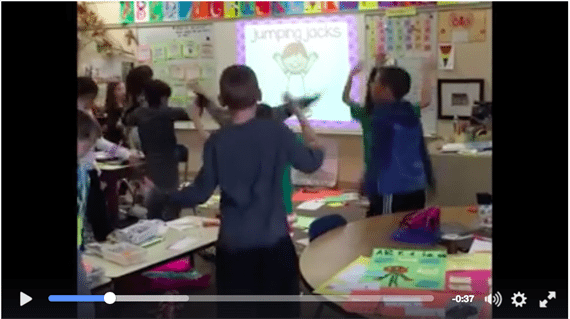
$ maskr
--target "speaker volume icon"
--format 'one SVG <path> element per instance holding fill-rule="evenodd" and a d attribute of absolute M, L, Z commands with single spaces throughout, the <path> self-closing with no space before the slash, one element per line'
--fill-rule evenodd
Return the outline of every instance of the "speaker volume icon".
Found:
<path fill-rule="evenodd" d="M 495 306 L 499 307 L 502 303 L 502 296 L 499 291 L 495 295 L 491 295 L 491 294 L 485 297 L 485 302 L 487 302 L 490 304 L 495 304 Z"/>

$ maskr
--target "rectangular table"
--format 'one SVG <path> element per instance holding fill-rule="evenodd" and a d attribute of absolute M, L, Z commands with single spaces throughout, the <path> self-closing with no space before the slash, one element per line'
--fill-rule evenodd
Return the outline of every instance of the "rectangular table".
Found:
<path fill-rule="evenodd" d="M 193 228 L 180 231 L 169 228 L 162 242 L 146 248 L 147 253 L 145 262 L 136 265 L 124 266 L 108 261 L 100 257 L 87 255 L 83 256 L 84 260 L 94 266 L 98 266 L 104 269 L 104 276 L 112 280 L 137 272 L 148 270 L 148 269 L 192 253 L 210 246 L 216 243 L 218 237 L 219 227 L 213 226 L 211 227 L 205 227 Z M 167 247 L 186 237 L 190 237 L 195 239 L 195 241 L 183 249 L 177 251 L 171 250 Z M 183 218 L 195 219 L 201 222 L 204 218 L 195 216 L 188 216 Z"/>

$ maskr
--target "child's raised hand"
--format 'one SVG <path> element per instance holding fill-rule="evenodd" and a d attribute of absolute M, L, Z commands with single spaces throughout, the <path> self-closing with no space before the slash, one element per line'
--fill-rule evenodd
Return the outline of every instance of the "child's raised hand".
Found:
<path fill-rule="evenodd" d="M 363 62 L 361 61 L 359 61 L 355 67 L 351 70 L 350 75 L 351 77 L 356 75 L 362 71 L 363 69 Z"/>

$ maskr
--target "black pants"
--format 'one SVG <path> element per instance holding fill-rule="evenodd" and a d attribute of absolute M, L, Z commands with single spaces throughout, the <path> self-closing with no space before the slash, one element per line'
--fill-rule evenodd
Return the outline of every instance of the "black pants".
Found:
<path fill-rule="evenodd" d="M 370 209 L 365 216 L 368 217 L 391 213 L 411 211 L 425 208 L 426 197 L 424 189 L 409 193 L 402 193 L 390 195 L 375 195 L 369 196 L 370 205 Z"/>
<path fill-rule="evenodd" d="M 230 252 L 222 247 L 216 247 L 216 280 L 218 295 L 299 295 L 298 265 L 297 256 L 291 239 L 288 235 L 282 239 L 275 245 L 271 247 Z M 276 303 L 272 302 L 230 302 L 217 304 L 217 318 L 267 318 L 271 317 L 288 318 L 298 318 L 300 314 L 300 304 L 295 302 Z"/>

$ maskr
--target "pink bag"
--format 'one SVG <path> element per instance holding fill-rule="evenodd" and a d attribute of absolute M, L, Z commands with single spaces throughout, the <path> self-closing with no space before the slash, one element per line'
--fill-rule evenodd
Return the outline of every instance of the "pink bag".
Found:
<path fill-rule="evenodd" d="M 430 231 L 435 232 L 439 231 L 440 223 L 440 209 L 437 207 L 429 207 L 429 208 L 411 213 L 407 214 L 403 219 L 400 224 L 400 228 L 418 229 L 422 229 Z"/>

